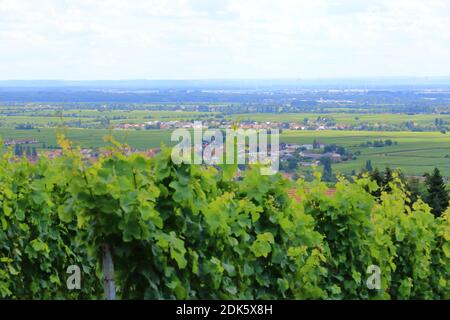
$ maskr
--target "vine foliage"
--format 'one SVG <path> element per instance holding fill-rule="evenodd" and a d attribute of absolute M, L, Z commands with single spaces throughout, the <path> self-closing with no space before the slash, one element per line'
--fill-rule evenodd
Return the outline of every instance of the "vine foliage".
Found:
<path fill-rule="evenodd" d="M 261 176 L 257 165 L 245 171 L 241 180 L 228 179 L 236 168 L 173 164 L 170 159 L 170 150 L 165 148 L 152 159 L 138 154 L 125 155 L 119 143 L 95 163 L 86 163 L 79 152 L 61 135 L 59 142 L 64 151 L 62 157 L 55 159 L 42 158 L 35 164 L 13 158 L 11 153 L 4 154 L 0 164 L 0 297 L 18 299 L 103 299 L 102 246 L 109 245 L 114 263 L 117 297 L 123 299 L 429 299 L 449 299 L 450 210 L 439 218 L 434 217 L 425 203 L 418 201 L 410 208 L 409 196 L 398 180 L 391 184 L 389 192 L 381 190 L 380 201 L 370 194 L 379 187 L 366 177 L 352 182 L 341 179 L 336 184 L 337 193 L 332 197 L 325 196 L 326 185 L 321 182 L 320 176 L 313 182 L 298 181 L 296 187 L 300 203 L 287 194 L 292 185 L 280 175 Z M 78 264 L 83 272 L 81 290 L 67 290 L 67 267 Z M 381 268 L 381 289 L 369 290 L 366 284 L 367 267 L 375 264 Z"/>

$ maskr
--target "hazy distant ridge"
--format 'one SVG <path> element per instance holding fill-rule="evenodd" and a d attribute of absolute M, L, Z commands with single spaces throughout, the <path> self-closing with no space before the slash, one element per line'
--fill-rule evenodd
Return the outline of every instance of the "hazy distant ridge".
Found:
<path fill-rule="evenodd" d="M 167 89 L 265 89 L 314 88 L 381 88 L 386 89 L 390 87 L 399 87 L 403 88 L 414 87 L 450 87 L 450 75 L 449 77 L 393 78 L 353 78 L 331 79 L 268 79 L 264 80 L 248 79 L 214 79 L 210 80 L 206 79 L 202 80 L 99 80 L 79 81 L 57 80 L 0 80 L 0 88 L 89 88 L 96 89 L 107 88 L 111 89 L 118 88 Z"/>

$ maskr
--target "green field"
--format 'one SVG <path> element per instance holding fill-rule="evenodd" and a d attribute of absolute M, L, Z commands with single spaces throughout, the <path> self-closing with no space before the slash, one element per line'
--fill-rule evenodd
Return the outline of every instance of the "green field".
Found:
<path fill-rule="evenodd" d="M 93 109 L 67 109 L 63 110 L 53 109 L 49 110 L 44 108 L 26 108 L 22 109 L 17 107 L 13 108 L 0 107 L 0 127 L 14 127 L 18 124 L 31 124 L 37 127 L 55 126 L 70 122 L 75 122 L 80 121 L 82 125 L 97 125 L 101 123 L 102 119 L 108 118 L 112 124 L 126 123 L 144 123 L 150 121 L 164 121 L 204 119 L 214 118 L 219 113 L 211 112 L 175 111 L 132 110 L 115 110 L 101 111 Z"/>
<path fill-rule="evenodd" d="M 364 131 L 284 131 L 280 138 L 280 142 L 303 144 L 309 144 L 316 140 L 328 144 L 336 144 L 345 147 L 354 152 L 359 150 L 361 154 L 357 159 L 336 164 L 332 167 L 336 172 L 349 173 L 353 170 L 359 171 L 365 164 L 366 160 L 371 160 L 374 167 L 383 168 L 387 166 L 394 168 L 400 168 L 407 174 L 420 175 L 436 166 L 441 170 L 444 175 L 450 177 L 450 158 L 446 157 L 450 152 L 450 134 L 444 134 L 436 132 L 386 132 Z M 171 145 L 169 130 L 126 130 L 86 129 L 67 129 L 66 132 L 69 139 L 83 147 L 100 147 L 105 145 L 104 137 L 111 133 L 118 140 L 141 150 L 158 147 L 162 144 Z M 0 135 L 3 139 L 14 138 L 35 138 L 49 146 L 56 146 L 56 129 L 47 128 L 28 130 L 17 130 L 10 128 L 0 128 Z M 359 144 L 380 139 L 391 139 L 399 144 L 380 148 L 359 147 Z"/>
<path fill-rule="evenodd" d="M 61 124 L 61 123 L 76 122 L 80 121 L 82 125 L 99 123 L 99 119 L 91 117 L 92 118 L 86 117 L 70 117 L 48 116 L 0 116 L 0 127 L 14 127 L 19 124 L 30 124 L 34 126 L 40 127 L 51 126 L 57 126 Z"/>
<path fill-rule="evenodd" d="M 104 138 L 111 133 L 115 139 L 123 143 L 126 143 L 133 147 L 144 150 L 150 148 L 159 147 L 162 143 L 170 145 L 170 131 L 164 130 L 118 130 L 96 129 L 66 129 L 59 132 L 65 132 L 66 136 L 76 144 L 82 147 L 88 147 L 92 148 L 101 147 L 106 145 Z M 9 128 L 0 128 L 0 135 L 3 139 L 18 138 L 36 138 L 40 143 L 45 143 L 47 147 L 52 146 L 56 146 L 56 141 L 57 129 L 51 128 L 47 128 L 28 130 L 17 130 Z"/>
<path fill-rule="evenodd" d="M 382 168 L 389 166 L 392 168 L 401 168 L 403 172 L 413 175 L 420 175 L 436 166 L 441 170 L 443 174 L 450 177 L 450 158 L 445 157 L 450 154 L 450 135 L 434 132 L 385 132 L 363 131 L 284 131 L 280 140 L 289 143 L 311 143 L 315 139 L 321 142 L 331 144 L 335 144 L 346 147 L 353 151 L 359 150 L 361 153 L 357 160 L 353 160 L 336 164 L 333 167 L 336 172 L 350 173 L 353 169 L 357 171 L 364 167 L 366 160 L 371 160 L 374 167 Z M 379 140 L 391 139 L 398 142 L 398 145 L 379 148 L 373 148 L 354 146 L 368 141 Z"/>
<path fill-rule="evenodd" d="M 319 117 L 331 120 L 341 125 L 399 125 L 407 121 L 419 126 L 433 126 L 436 118 L 442 119 L 445 123 L 450 123 L 450 114 L 431 114 L 379 113 L 365 113 L 359 112 L 355 113 L 338 111 L 326 113 L 250 113 L 227 115 L 216 112 L 202 112 L 177 110 L 171 111 L 163 111 L 147 109 L 109 110 L 76 108 L 64 109 L 62 107 L 22 106 L 20 107 L 0 107 L 0 127 L 13 127 L 17 124 L 24 123 L 29 123 L 39 127 L 52 126 L 66 122 L 74 122 L 80 120 L 83 125 L 99 125 L 102 119 L 108 118 L 112 124 L 127 123 L 142 123 L 154 120 L 164 121 L 179 120 L 204 120 L 214 118 L 221 115 L 226 119 L 234 121 L 240 121 L 247 120 L 265 122 L 291 122 L 302 123 L 305 118 L 314 121 Z"/>
<path fill-rule="evenodd" d="M 407 121 L 411 121 L 419 125 L 433 125 L 436 118 L 441 118 L 445 121 L 450 121 L 450 114 L 445 114 L 441 115 L 435 114 L 416 114 L 412 115 L 406 114 L 360 113 L 255 113 L 251 114 L 238 114 L 230 116 L 227 118 L 237 121 L 249 120 L 267 122 L 302 122 L 306 117 L 310 120 L 315 120 L 318 116 L 322 117 L 331 118 L 339 124 L 349 125 L 368 124 L 400 124 Z"/>

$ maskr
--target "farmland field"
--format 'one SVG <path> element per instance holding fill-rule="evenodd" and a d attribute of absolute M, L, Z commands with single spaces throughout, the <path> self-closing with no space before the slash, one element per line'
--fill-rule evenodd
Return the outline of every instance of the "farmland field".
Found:
<path fill-rule="evenodd" d="M 400 124 L 407 121 L 411 121 L 420 125 L 432 125 L 437 117 L 441 118 L 445 121 L 450 121 L 450 114 L 439 115 L 433 114 L 400 114 L 368 113 L 281 113 L 277 114 L 257 113 L 252 114 L 238 114 L 229 116 L 230 119 L 235 120 L 245 120 L 279 122 L 291 122 L 289 121 L 302 122 L 306 117 L 310 120 L 316 119 L 318 117 L 324 117 L 331 118 L 339 124 L 350 125 L 356 125 L 365 123 L 372 124 Z"/>
<path fill-rule="evenodd" d="M 140 123 L 157 120 L 162 121 L 204 119 L 210 119 L 222 114 L 218 112 L 206 112 L 177 110 L 171 111 L 154 110 L 155 106 L 147 107 L 150 109 L 103 110 L 84 108 L 64 108 L 55 106 L 51 107 L 12 107 L 0 106 L 0 126 L 13 125 L 26 122 L 38 125 L 47 125 L 48 123 L 61 124 L 61 120 L 65 122 L 80 120 L 84 123 L 95 123 L 106 117 L 113 123 Z M 350 125 L 355 126 L 365 124 L 378 125 L 398 125 L 407 122 L 411 122 L 420 126 L 432 126 L 437 118 L 441 119 L 446 123 L 450 122 L 450 114 L 431 114 L 381 113 L 370 113 L 343 111 L 335 108 L 333 112 L 322 113 L 318 112 L 296 113 L 247 113 L 228 115 L 223 115 L 225 119 L 236 121 L 247 120 L 269 122 L 302 122 L 306 119 L 314 120 L 320 117 L 329 119 L 341 125 Z"/>
<path fill-rule="evenodd" d="M 118 130 L 96 129 L 67 129 L 62 131 L 70 140 L 82 147 L 88 147 L 93 148 L 105 146 L 104 137 L 110 134 L 116 139 L 122 143 L 126 143 L 133 147 L 140 149 L 145 149 L 159 147 L 161 143 L 170 144 L 170 132 L 165 130 L 145 130 L 140 131 L 134 130 Z M 9 128 L 0 128 L 0 135 L 3 139 L 20 138 L 34 138 L 38 140 L 40 144 L 45 143 L 47 147 L 52 146 L 56 146 L 56 141 L 57 129 L 51 128 L 47 128 L 28 130 L 17 130 Z"/>
<path fill-rule="evenodd" d="M 335 172 L 349 173 L 353 170 L 358 171 L 364 167 L 366 160 L 371 160 L 374 167 L 383 168 L 387 166 L 394 168 L 401 168 L 403 172 L 413 175 L 420 175 L 436 166 L 441 169 L 442 173 L 447 176 L 450 176 L 450 158 L 445 156 L 450 156 L 450 135 L 443 134 L 435 132 L 397 132 L 347 131 L 284 131 L 280 140 L 289 143 L 311 143 L 315 139 L 324 143 L 335 144 L 346 147 L 353 151 L 359 150 L 361 154 L 357 159 L 333 165 Z M 390 139 L 397 142 L 397 145 L 388 146 L 380 148 L 368 147 L 360 147 L 359 144 L 380 139 Z"/>
<path fill-rule="evenodd" d="M 18 124 L 28 123 L 39 127 L 60 125 L 64 123 L 79 121 L 81 125 L 92 125 L 99 124 L 102 119 L 109 119 L 111 123 L 117 124 L 122 123 L 142 123 L 155 120 L 162 121 L 187 120 L 212 118 L 218 113 L 210 112 L 167 111 L 147 110 L 121 110 L 101 111 L 93 109 L 66 109 L 66 110 L 34 108 L 29 109 L 19 108 L 12 108 L 0 107 L 0 127 L 13 127 Z"/>

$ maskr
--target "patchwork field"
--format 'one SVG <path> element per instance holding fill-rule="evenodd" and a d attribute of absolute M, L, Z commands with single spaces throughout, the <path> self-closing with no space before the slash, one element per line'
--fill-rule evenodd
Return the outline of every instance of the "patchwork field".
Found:
<path fill-rule="evenodd" d="M 353 151 L 360 151 L 361 155 L 355 160 L 340 163 L 333 166 L 333 169 L 337 172 L 349 173 L 353 170 L 357 171 L 364 167 L 367 160 L 371 160 L 374 167 L 384 168 L 388 166 L 392 168 L 401 168 L 404 173 L 415 175 L 420 175 L 436 166 L 441 170 L 444 175 L 450 176 L 450 135 L 436 132 L 388 132 L 356 131 L 284 131 L 281 137 L 281 141 L 292 143 L 311 143 L 315 139 L 321 142 L 332 144 L 332 143 L 346 147 Z M 399 144 L 395 145 L 377 148 L 373 147 L 360 147 L 359 145 L 368 141 L 391 139 Z"/>
<path fill-rule="evenodd" d="M 306 117 L 310 120 L 315 120 L 318 116 L 322 117 L 331 118 L 339 124 L 356 125 L 365 123 L 370 124 L 400 124 L 407 121 L 411 121 L 419 125 L 433 125 L 436 118 L 441 118 L 445 121 L 450 121 L 450 114 L 437 115 L 437 114 L 400 114 L 366 113 L 269 113 L 255 113 L 251 114 L 238 114 L 227 117 L 233 120 L 248 120 L 259 121 L 282 122 L 302 122 Z"/>
<path fill-rule="evenodd" d="M 54 126 L 66 123 L 80 121 L 80 125 L 92 125 L 99 124 L 104 119 L 109 119 L 110 123 L 114 124 L 125 123 L 141 123 L 158 120 L 161 121 L 187 120 L 199 119 L 198 120 L 213 118 L 217 113 L 211 112 L 166 111 L 132 110 L 123 110 L 101 111 L 90 109 L 69 109 L 64 111 L 41 109 L 24 110 L 16 109 L 8 109 L 0 107 L 0 127 L 14 127 L 18 124 L 30 124 L 41 127 L 46 126 Z"/>

